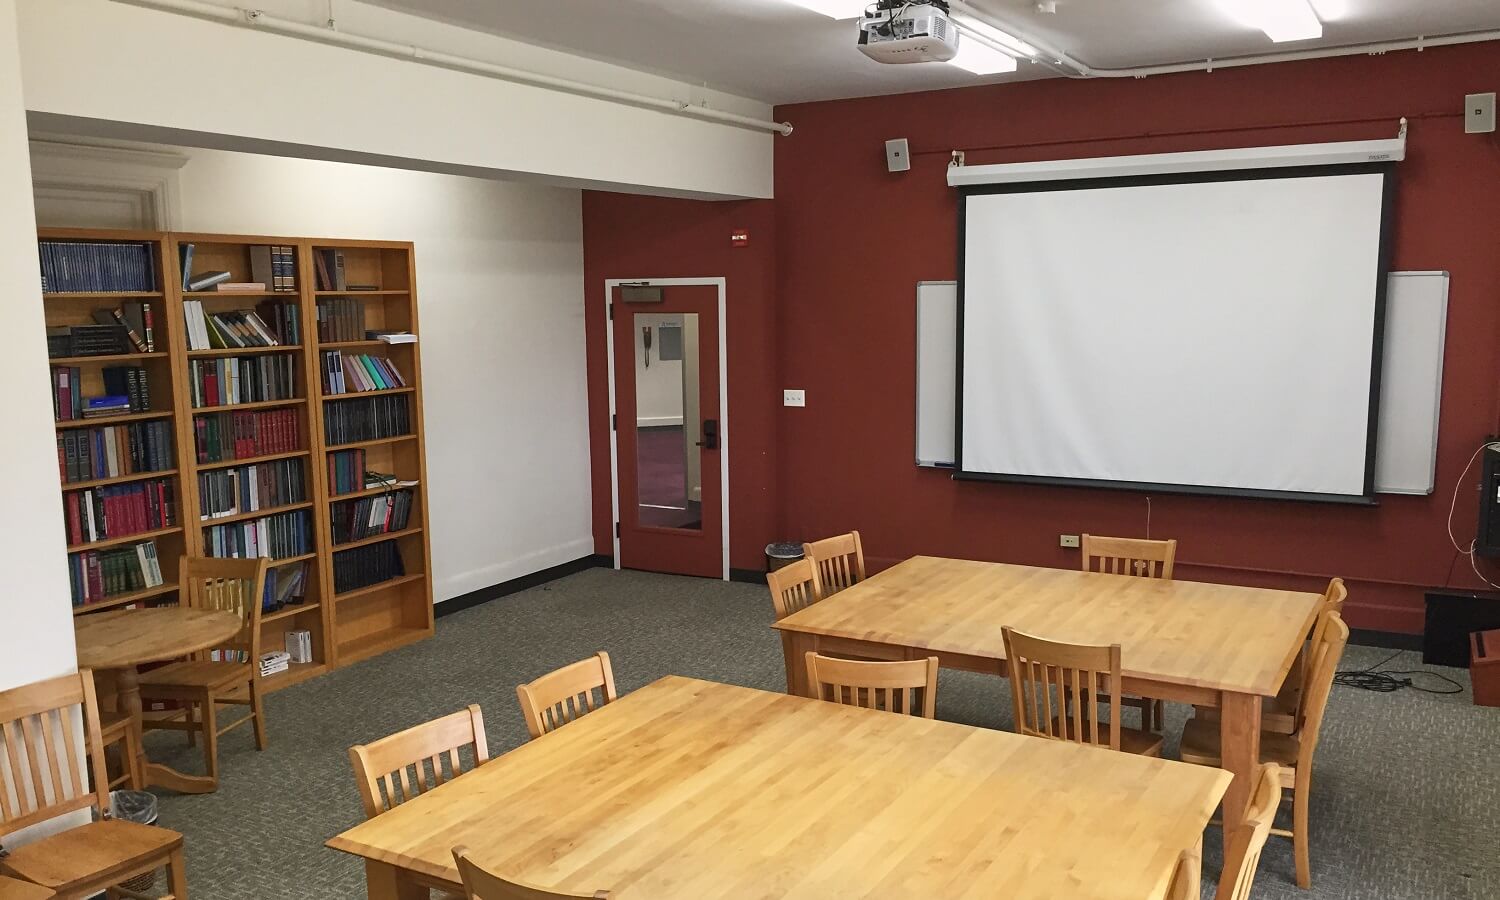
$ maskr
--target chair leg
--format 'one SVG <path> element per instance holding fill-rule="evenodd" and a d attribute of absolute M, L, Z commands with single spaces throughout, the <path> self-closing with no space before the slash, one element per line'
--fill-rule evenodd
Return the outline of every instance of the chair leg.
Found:
<path fill-rule="evenodd" d="M 1311 883 L 1310 862 L 1310 848 L 1309 809 L 1310 792 L 1299 777 L 1293 795 L 1293 840 L 1297 885 L 1303 889 L 1308 889 Z"/>
<path fill-rule="evenodd" d="M 1164 732 L 1166 728 L 1165 715 L 1165 702 L 1159 699 L 1154 701 L 1154 717 L 1156 728 Z"/>
<path fill-rule="evenodd" d="M 267 741 L 263 703 L 259 679 L 251 680 L 249 688 L 251 708 L 253 716 L 253 725 L 257 751 L 264 751 L 267 747 Z"/>
<path fill-rule="evenodd" d="M 195 706 L 190 703 L 186 710 L 186 720 L 188 724 L 196 724 L 196 719 Z M 197 731 L 190 729 L 185 732 L 187 740 L 188 746 L 192 747 L 196 746 L 197 738 Z"/>
<path fill-rule="evenodd" d="M 183 851 L 179 848 L 173 852 L 166 866 L 168 884 L 173 900 L 187 900 L 188 895 L 185 868 L 185 860 Z"/>
<path fill-rule="evenodd" d="M 216 721 L 216 701 L 212 692 L 205 692 L 196 701 L 201 707 L 199 720 L 202 724 L 202 735 L 204 743 L 205 768 L 206 776 L 216 783 L 218 778 L 217 744 L 218 740 Z"/>

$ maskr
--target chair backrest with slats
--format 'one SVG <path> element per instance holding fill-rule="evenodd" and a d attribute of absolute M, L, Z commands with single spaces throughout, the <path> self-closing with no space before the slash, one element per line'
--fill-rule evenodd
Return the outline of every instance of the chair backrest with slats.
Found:
<path fill-rule="evenodd" d="M 1121 646 L 1091 646 L 1055 642 L 1016 631 L 1007 626 L 1002 629 L 1017 730 L 1024 734 L 1120 749 L 1121 729 L 1104 727 L 1106 722 L 1120 721 Z M 1101 704 L 1107 704 L 1108 717 L 1101 719 Z"/>
<path fill-rule="evenodd" d="M 776 621 L 779 621 L 815 602 L 814 589 L 814 568 L 811 562 L 804 558 L 767 574 L 767 582 L 770 589 Z"/>
<path fill-rule="evenodd" d="M 813 564 L 813 585 L 815 599 L 820 600 L 862 581 L 867 577 L 859 531 L 804 544 L 804 557 Z"/>
<path fill-rule="evenodd" d="M 1225 860 L 1215 894 L 1216 900 L 1248 900 L 1262 851 L 1269 835 L 1275 814 L 1280 803 L 1282 788 L 1281 772 L 1277 765 L 1263 765 L 1257 770 L 1252 788 L 1252 799 L 1244 820 L 1230 835 L 1226 845 Z"/>
<path fill-rule="evenodd" d="M 1336 672 L 1350 634 L 1349 629 L 1337 612 L 1327 611 L 1322 614 L 1327 620 L 1319 640 L 1310 648 L 1308 689 L 1302 698 L 1294 731 L 1298 738 L 1298 776 L 1309 773 Z"/>
<path fill-rule="evenodd" d="M 606 652 L 600 651 L 595 656 L 561 668 L 517 688 L 518 697 L 530 735 L 535 739 L 617 698 L 610 658 Z M 600 693 L 596 702 L 595 690 Z"/>
<path fill-rule="evenodd" d="M 222 645 L 202 651 L 194 656 L 200 659 L 215 659 L 228 662 L 251 663 L 255 678 L 259 676 L 260 626 L 265 583 L 270 560 L 264 558 L 244 559 L 229 559 L 183 556 L 180 561 L 182 605 L 193 608 L 225 610 L 239 615 L 245 627 Z"/>
<path fill-rule="evenodd" d="M 1341 578 L 1332 578 L 1325 592 L 1323 602 L 1313 630 L 1309 646 L 1315 653 L 1317 647 L 1322 646 L 1332 615 L 1340 616 L 1347 597 L 1347 590 Z M 1313 686 L 1314 666 L 1304 663 L 1301 667 L 1301 678 L 1298 705 L 1305 705 Z"/>
<path fill-rule="evenodd" d="M 828 657 L 809 651 L 805 656 L 809 689 L 813 698 L 841 704 L 934 718 L 938 671 L 938 657 L 906 661 L 859 661 Z"/>
<path fill-rule="evenodd" d="M 365 745 L 351 746 L 349 753 L 367 818 L 372 818 L 403 802 L 462 774 L 461 753 L 467 749 L 472 754 L 475 768 L 489 759 L 482 712 L 478 705 L 470 705 L 465 709 L 402 731 Z"/>
<path fill-rule="evenodd" d="M 505 879 L 482 868 L 473 860 L 468 848 L 460 846 L 452 850 L 467 900 L 559 900 L 563 898 L 606 900 L 612 896 L 609 890 L 603 890 L 582 894 L 549 890 Z"/>
<path fill-rule="evenodd" d="M 1083 571 L 1157 578 L 1170 581 L 1173 577 L 1176 545 L 1176 540 L 1154 540 L 1107 537 L 1083 534 L 1081 540 Z"/>
<path fill-rule="evenodd" d="M 88 669 L 73 674 L 38 682 L 0 692 L 0 838 L 15 831 L 69 812 L 90 808 L 101 812 L 108 809 L 108 779 L 104 764 L 93 675 Z M 82 735 L 77 719 L 81 707 Z"/>

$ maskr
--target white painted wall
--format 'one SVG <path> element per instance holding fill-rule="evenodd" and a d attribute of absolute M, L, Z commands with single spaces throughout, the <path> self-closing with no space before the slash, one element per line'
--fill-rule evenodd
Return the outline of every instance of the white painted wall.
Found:
<path fill-rule="evenodd" d="M 245 26 L 233 26 L 101 0 L 19 0 L 26 107 L 42 130 L 362 162 L 471 174 L 496 174 L 641 192 L 723 197 L 771 197 L 773 134 L 280 36 Z M 655 76 L 347 0 L 337 3 L 339 31 L 392 40 L 768 119 L 770 107 Z M 259 0 L 265 10 L 312 23 L 327 20 L 327 0 Z"/>
<path fill-rule="evenodd" d="M 12 198 L 0 204 L 0 297 L 9 331 L 6 352 L 0 355 L 0 383 L 6 384 L 6 427 L 0 430 L 0 457 L 4 462 L 4 477 L 0 479 L 0 537 L 0 571 L 6 572 L 0 605 L 0 690 L 74 671 L 76 664 L 52 415 L 32 206 L 29 163 L 16 41 L 14 0 L 0 0 L 0 197 Z"/>
<path fill-rule="evenodd" d="M 592 554 L 583 313 L 581 198 L 579 190 L 330 162 L 173 147 L 189 158 L 179 171 L 179 230 L 341 238 L 411 240 L 415 245 L 427 435 L 429 508 L 436 601 Z"/>
<path fill-rule="evenodd" d="M 681 425 L 683 421 L 683 363 L 679 360 L 661 360 L 660 327 L 667 322 L 681 323 L 681 314 L 654 314 L 636 313 L 632 318 L 635 349 L 636 414 L 638 427 Z M 647 359 L 643 329 L 651 327 L 653 342 Z"/>

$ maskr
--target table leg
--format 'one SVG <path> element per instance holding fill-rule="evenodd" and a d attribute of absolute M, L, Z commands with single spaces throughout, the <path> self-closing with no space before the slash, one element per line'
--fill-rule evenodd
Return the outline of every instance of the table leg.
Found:
<path fill-rule="evenodd" d="M 1223 800 L 1223 832 L 1227 854 L 1229 837 L 1244 820 L 1246 810 L 1251 800 L 1254 774 L 1260 762 L 1260 746 L 1262 702 L 1260 696 L 1227 692 L 1221 694 L 1220 724 L 1221 730 L 1221 766 L 1234 776 Z"/>
<path fill-rule="evenodd" d="M 807 651 L 815 649 L 811 636 L 798 632 L 782 631 L 781 636 L 783 645 L 784 663 L 786 672 L 787 694 L 795 696 L 808 696 L 805 655 Z"/>
<path fill-rule="evenodd" d="M 366 859 L 365 864 L 367 887 L 367 897 L 371 900 L 430 900 L 431 894 L 430 890 L 413 882 L 400 869 L 385 863 Z"/>
<path fill-rule="evenodd" d="M 133 739 L 131 743 L 137 750 L 137 758 L 128 764 L 126 770 L 144 774 L 148 763 L 145 755 L 143 737 L 143 709 L 139 691 L 138 674 L 135 666 L 127 666 L 114 671 L 114 678 L 116 711 L 124 713 L 129 716 Z M 138 789 L 144 789 L 144 785 L 131 785 Z M 149 778 L 145 778 L 146 783 L 149 784 Z"/>
<path fill-rule="evenodd" d="M 217 789 L 217 780 L 208 777 L 188 775 L 164 765 L 151 763 L 145 753 L 143 738 L 143 706 L 139 690 L 138 673 L 134 666 L 115 669 L 117 710 L 130 716 L 135 739 L 134 745 L 140 750 L 135 771 L 142 773 L 143 788 L 152 786 L 163 787 L 182 793 L 208 793 Z"/>

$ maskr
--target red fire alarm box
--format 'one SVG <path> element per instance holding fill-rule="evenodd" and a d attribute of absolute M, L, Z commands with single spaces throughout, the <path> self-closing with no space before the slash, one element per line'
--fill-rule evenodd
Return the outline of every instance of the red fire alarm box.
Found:
<path fill-rule="evenodd" d="M 749 243 L 749 234 L 748 229 L 733 229 L 731 233 L 731 247 L 746 247 Z"/>
<path fill-rule="evenodd" d="M 1500 629 L 1472 633 L 1470 669 L 1473 688 L 1474 705 L 1500 707 Z"/>

